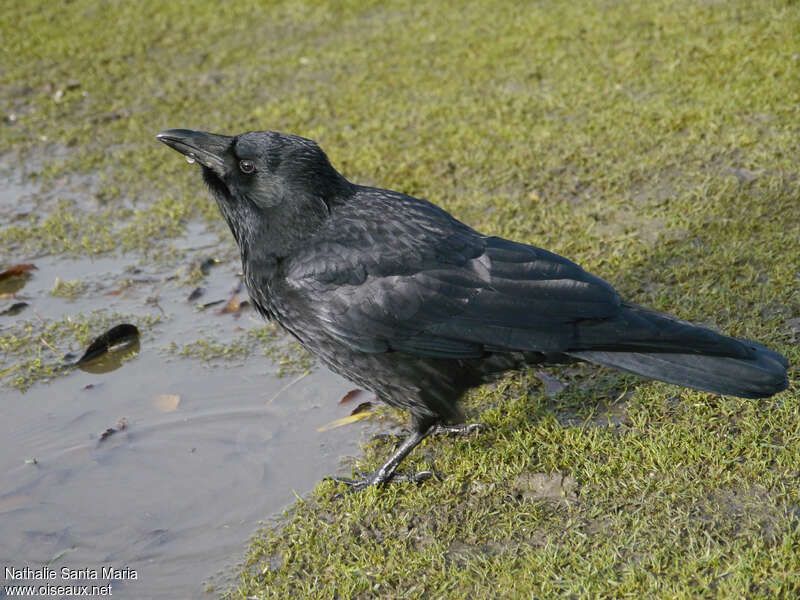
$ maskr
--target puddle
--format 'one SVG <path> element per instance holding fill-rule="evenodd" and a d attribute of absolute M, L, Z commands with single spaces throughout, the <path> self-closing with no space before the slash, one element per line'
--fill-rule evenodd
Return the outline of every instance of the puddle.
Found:
<path fill-rule="evenodd" d="M 119 368 L 98 374 L 75 369 L 48 382 L 36 382 L 25 392 L 3 385 L 0 391 L 0 566 L 55 569 L 56 577 L 45 584 L 104 584 L 101 568 L 131 569 L 138 578 L 110 581 L 115 598 L 208 598 L 207 583 L 224 590 L 260 521 L 272 519 L 325 476 L 341 471 L 341 456 L 358 454 L 365 426 L 350 425 L 322 433 L 316 429 L 349 413 L 353 407 L 338 402 L 353 385 L 319 367 L 306 376 L 277 377 L 275 364 L 256 347 L 249 355 L 212 363 L 185 357 L 167 349 L 208 337 L 221 345 L 265 325 L 252 310 L 222 315 L 216 307 L 198 311 L 197 303 L 229 298 L 241 265 L 229 258 L 210 268 L 200 285 L 207 291 L 198 301 L 186 301 L 194 286 L 174 274 L 211 256 L 232 255 L 202 224 L 192 224 L 177 245 L 186 254 L 177 265 L 154 267 L 138 256 L 67 259 L 54 256 L 1 256 L 2 264 L 35 263 L 37 267 L 12 293 L 17 297 L 0 299 L 0 313 L 12 303 L 28 303 L 21 311 L 0 316 L 0 336 L 21 327 L 38 327 L 80 314 L 154 315 L 153 326 L 143 329 L 139 351 Z M 36 199 L 13 201 L 13 192 L 19 198 L 36 196 L 33 187 L 7 181 L 0 200 L 0 210 L 6 216 Z M 52 340 L 42 354 L 58 361 L 56 353 L 82 352 L 82 345 L 73 340 Z M 98 570 L 98 580 L 62 580 L 60 568 Z M 75 293 L 54 295 L 58 282 L 80 281 Z M 0 353 L 0 372 L 18 359 Z M 117 431 L 101 440 L 101 434 L 111 427 Z"/>

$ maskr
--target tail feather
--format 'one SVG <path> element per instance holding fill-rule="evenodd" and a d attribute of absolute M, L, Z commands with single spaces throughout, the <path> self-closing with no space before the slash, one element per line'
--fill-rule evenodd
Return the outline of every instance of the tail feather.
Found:
<path fill-rule="evenodd" d="M 629 303 L 623 303 L 621 312 L 613 319 L 586 320 L 578 324 L 574 350 L 600 350 L 639 352 L 666 352 L 751 358 L 754 354 L 748 346 L 749 342 L 729 337 L 712 330 L 672 316 Z"/>
<path fill-rule="evenodd" d="M 788 362 L 782 355 L 752 341 L 732 338 L 672 317 L 633 305 L 627 305 L 610 344 L 608 335 L 598 335 L 592 330 L 607 327 L 588 324 L 581 347 L 567 353 L 575 358 L 615 368 L 646 377 L 703 391 L 746 398 L 768 397 L 788 388 L 787 370 Z M 592 343 L 592 338 L 596 339 L 601 343 Z"/>
<path fill-rule="evenodd" d="M 781 355 L 765 349 L 756 353 L 756 359 L 747 359 L 691 354 L 594 351 L 571 352 L 570 355 L 583 360 L 615 368 L 650 378 L 703 391 L 746 398 L 762 398 L 771 396 L 787 388 L 786 361 Z"/>

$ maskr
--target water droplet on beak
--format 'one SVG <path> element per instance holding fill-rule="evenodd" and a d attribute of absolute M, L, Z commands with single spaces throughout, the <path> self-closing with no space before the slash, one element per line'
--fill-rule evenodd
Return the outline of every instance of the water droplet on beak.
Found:
<path fill-rule="evenodd" d="M 195 156 L 192 154 L 188 155 L 186 155 L 186 162 L 190 164 L 194 164 L 196 161 Z"/>

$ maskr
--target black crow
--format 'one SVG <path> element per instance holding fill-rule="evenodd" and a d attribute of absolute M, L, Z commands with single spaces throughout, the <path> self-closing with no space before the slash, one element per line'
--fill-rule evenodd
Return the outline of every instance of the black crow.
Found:
<path fill-rule="evenodd" d="M 197 163 L 240 249 L 245 279 L 252 301 L 262 315 L 277 322 L 330 369 L 373 393 L 382 401 L 411 412 L 412 432 L 377 472 L 349 483 L 356 489 L 400 479 L 423 480 L 429 472 L 404 477 L 395 471 L 401 460 L 430 433 L 468 431 L 457 402 L 466 391 L 509 370 L 531 365 L 584 360 L 694 389 L 747 398 L 768 397 L 788 387 L 786 358 L 755 342 L 730 337 L 620 299 L 612 286 L 566 259 L 542 249 L 477 232 L 432 203 L 398 192 L 353 184 L 335 170 L 316 142 L 297 136 L 268 131 L 229 136 L 173 128 L 157 135 L 158 139 Z"/>

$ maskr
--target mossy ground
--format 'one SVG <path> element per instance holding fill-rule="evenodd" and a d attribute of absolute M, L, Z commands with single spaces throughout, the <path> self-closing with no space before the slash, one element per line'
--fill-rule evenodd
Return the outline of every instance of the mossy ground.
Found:
<path fill-rule="evenodd" d="M 91 205 L 66 199 L 53 210 L 0 228 L 0 245 L 10 251 L 93 253 L 133 250 L 158 258 L 197 217 L 221 231 L 222 226 L 194 171 L 152 138 L 163 127 L 188 127 L 230 133 L 251 129 L 281 129 L 317 139 L 349 179 L 427 197 L 483 232 L 532 243 L 565 255 L 610 281 L 630 300 L 761 341 L 799 362 L 797 318 L 800 314 L 800 44 L 800 7 L 795 1 L 665 2 L 343 2 L 44 2 L 25 0 L 4 5 L 3 48 L 7 57 L 0 74 L 5 162 L 48 182 L 75 172 L 98 174 Z M 793 598 L 800 595 L 800 424 L 797 366 L 792 367 L 790 390 L 766 401 L 745 401 L 697 393 L 587 367 L 553 372 L 571 385 L 550 400 L 530 374 L 510 375 L 501 385 L 476 391 L 467 402 L 469 414 L 492 428 L 473 439 L 427 441 L 403 466 L 436 469 L 444 479 L 417 487 L 400 485 L 335 499 L 336 486 L 326 482 L 254 541 L 235 598 L 286 597 L 538 597 Z M 568 482 L 562 499 L 536 490 L 537 472 Z M 368 447 L 361 468 L 375 468 L 390 448 Z"/>

